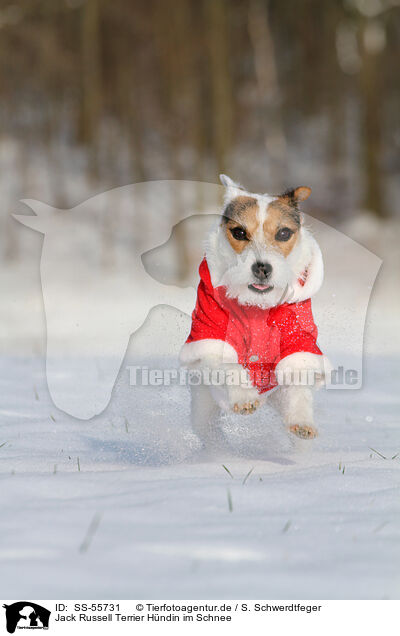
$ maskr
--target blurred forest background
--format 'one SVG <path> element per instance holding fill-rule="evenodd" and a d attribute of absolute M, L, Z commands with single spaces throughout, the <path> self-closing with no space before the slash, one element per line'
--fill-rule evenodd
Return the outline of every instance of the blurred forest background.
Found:
<path fill-rule="evenodd" d="M 226 172 L 250 189 L 273 192 L 302 183 L 314 187 L 308 211 L 321 219 L 337 224 L 361 211 L 376 219 L 390 218 L 399 213 L 400 121 L 400 0 L 92 0 L 0 0 L 0 173 L 1 218 L 0 259 L 17 259 L 21 252 L 21 228 L 10 216 L 20 198 L 38 198 L 59 207 L 69 207 L 102 190 L 131 183 L 157 179 L 190 179 L 218 183 L 218 172 Z"/>

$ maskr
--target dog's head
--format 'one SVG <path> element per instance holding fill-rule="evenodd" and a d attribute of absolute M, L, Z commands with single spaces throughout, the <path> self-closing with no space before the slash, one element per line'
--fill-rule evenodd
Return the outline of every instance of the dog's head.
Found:
<path fill-rule="evenodd" d="M 213 285 L 226 287 L 228 297 L 236 298 L 242 304 L 270 307 L 287 302 L 296 302 L 311 297 L 319 288 L 322 282 L 323 268 L 321 253 L 315 240 L 304 226 L 299 204 L 308 198 L 311 192 L 309 187 L 301 186 L 277 196 L 265 194 L 261 195 L 248 192 L 225 175 L 221 175 L 221 181 L 226 189 L 221 219 L 209 238 L 206 253 Z"/>

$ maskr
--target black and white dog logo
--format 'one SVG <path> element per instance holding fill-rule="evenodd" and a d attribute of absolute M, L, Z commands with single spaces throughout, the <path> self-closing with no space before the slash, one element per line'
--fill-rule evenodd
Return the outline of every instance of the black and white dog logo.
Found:
<path fill-rule="evenodd" d="M 15 632 L 16 628 L 21 629 L 48 629 L 49 619 L 51 612 L 45 608 L 35 603 L 26 601 L 21 601 L 8 605 L 3 605 L 6 611 L 6 623 L 7 631 L 12 634 Z"/>

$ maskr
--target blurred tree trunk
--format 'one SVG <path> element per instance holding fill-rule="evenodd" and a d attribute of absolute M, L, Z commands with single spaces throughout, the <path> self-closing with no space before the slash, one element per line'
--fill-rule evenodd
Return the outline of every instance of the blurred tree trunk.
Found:
<path fill-rule="evenodd" d="M 336 37 L 341 18 L 341 6 L 332 2 L 323 8 L 320 27 L 322 36 L 321 50 L 323 61 L 320 65 L 319 83 L 322 87 L 320 98 L 322 102 L 322 106 L 328 117 L 328 126 L 326 142 L 327 150 L 327 160 L 329 168 L 327 183 L 333 198 L 341 204 L 349 184 L 346 162 L 346 109 L 347 93 L 343 90 L 344 76 L 339 71 L 336 48 Z M 317 108 L 321 109 L 321 104 L 317 104 Z"/>
<path fill-rule="evenodd" d="M 249 33 L 253 48 L 254 56 L 254 65 L 258 89 L 258 99 L 264 133 L 264 140 L 270 163 L 270 180 L 273 188 L 277 189 L 283 187 L 282 175 L 287 173 L 287 147 L 282 115 L 282 100 L 278 77 L 275 49 L 269 21 L 268 8 L 268 2 L 261 0 L 250 0 L 249 4 L 248 25 Z"/>
<path fill-rule="evenodd" d="M 82 136 L 87 148 L 89 160 L 89 177 L 95 180 L 100 177 L 100 159 L 99 155 L 100 147 L 102 96 L 102 85 L 101 70 L 102 66 L 101 53 L 100 19 L 101 5 L 101 0 L 85 0 L 82 9 L 81 47 L 82 55 Z M 112 237 L 117 210 L 105 209 L 102 216 L 102 231 L 101 264 L 104 269 L 112 267 L 114 256 L 112 252 Z"/>
<path fill-rule="evenodd" d="M 361 106 L 362 110 L 362 155 L 361 160 L 364 182 L 363 207 L 380 217 L 386 216 L 383 204 L 380 161 L 381 157 L 381 116 L 382 94 L 380 82 L 380 59 L 379 28 L 383 28 L 379 23 L 365 20 L 363 25 L 361 42 L 362 62 L 360 77 Z"/>
<path fill-rule="evenodd" d="M 99 0 L 86 0 L 83 5 L 82 12 L 81 44 L 82 62 L 82 139 L 89 149 L 89 168 L 92 176 L 98 176 L 99 171 L 98 150 L 98 141 L 97 137 L 99 133 L 102 98 L 101 77 L 100 23 L 100 7 Z"/>
<path fill-rule="evenodd" d="M 230 5 L 224 0 L 205 0 L 205 13 L 210 65 L 209 71 L 211 87 L 211 111 L 213 136 L 215 155 L 218 171 L 223 173 L 226 169 L 227 157 L 232 142 L 233 122 L 233 98 L 231 82 L 231 72 L 229 66 L 229 53 L 228 12 Z"/>
<path fill-rule="evenodd" d="M 183 178 L 182 166 L 180 161 L 182 134 L 184 127 L 184 119 L 185 91 L 184 76 L 187 69 L 185 65 L 186 61 L 189 28 L 188 19 L 188 0 L 175 0 L 173 12 L 168 2 L 160 2 L 156 0 L 154 20 L 161 72 L 162 84 L 162 96 L 165 122 L 166 138 L 168 149 L 168 158 L 172 173 L 172 179 L 179 180 Z M 176 229 L 178 238 L 179 252 L 176 256 L 176 274 L 181 282 L 185 279 L 190 263 L 190 258 L 184 224 L 180 223 Z M 179 187 L 174 187 L 172 191 L 172 224 L 180 222 L 183 203 L 180 196 Z"/>
<path fill-rule="evenodd" d="M 186 40 L 187 54 L 184 66 L 185 72 L 185 81 L 187 100 L 187 130 L 188 142 L 193 152 L 193 162 L 188 176 L 197 182 L 196 193 L 196 212 L 201 212 L 204 205 L 203 181 L 204 177 L 206 145 L 205 114 L 203 104 L 203 83 L 204 61 L 202 56 L 198 54 L 202 49 L 204 41 L 204 24 L 194 7 L 193 3 L 189 1 L 186 5 L 186 13 L 182 25 L 184 34 L 185 24 L 191 33 L 191 37 Z"/>
<path fill-rule="evenodd" d="M 16 180 L 15 178 L 8 179 L 8 192 L 6 191 L 2 197 L 4 209 L 8 212 L 2 220 L 1 226 L 3 257 L 5 261 L 17 261 L 20 255 L 20 242 L 21 238 L 18 223 L 11 216 L 9 211 L 18 199 L 22 196 L 27 196 L 25 192 L 20 190 L 22 184 L 27 192 L 31 185 L 29 172 L 30 168 L 29 155 L 25 147 L 28 135 L 25 131 L 24 140 L 15 140 L 15 145 L 14 170 L 18 176 Z M 29 139 L 30 144 L 33 142 Z"/>
<path fill-rule="evenodd" d="M 130 59 L 131 51 L 125 49 L 124 42 L 122 40 L 120 48 L 121 53 L 120 58 L 121 62 L 118 67 L 117 72 L 118 78 L 117 82 L 118 100 L 118 104 L 120 108 L 122 126 L 127 132 L 131 165 L 132 180 L 136 182 L 142 182 L 146 180 L 146 170 L 144 157 L 143 132 L 141 125 L 141 117 L 139 89 L 140 84 L 137 78 L 136 60 L 134 54 Z"/>

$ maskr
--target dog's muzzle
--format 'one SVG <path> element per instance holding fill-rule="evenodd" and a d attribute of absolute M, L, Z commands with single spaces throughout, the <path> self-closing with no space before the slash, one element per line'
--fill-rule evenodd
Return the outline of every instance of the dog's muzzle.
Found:
<path fill-rule="evenodd" d="M 248 288 L 257 293 L 266 293 L 272 290 L 273 286 L 268 284 L 267 281 L 270 276 L 272 272 L 272 266 L 269 264 L 271 263 L 258 261 L 252 265 L 251 270 L 254 276 L 259 282 L 252 283 L 248 285 Z"/>

